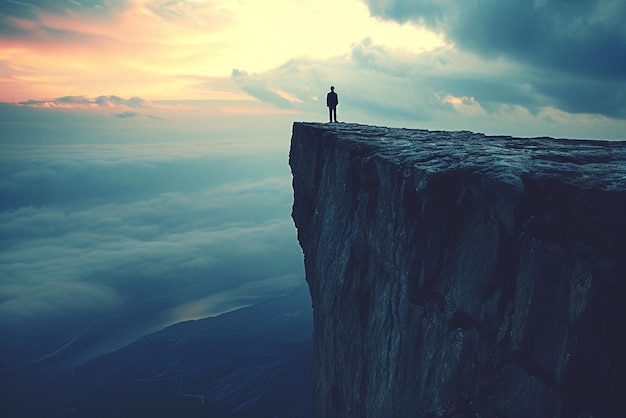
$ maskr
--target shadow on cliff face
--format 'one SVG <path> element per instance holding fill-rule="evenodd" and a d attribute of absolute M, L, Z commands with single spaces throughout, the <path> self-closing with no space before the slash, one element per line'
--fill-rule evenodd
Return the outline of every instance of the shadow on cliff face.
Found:
<path fill-rule="evenodd" d="M 626 411 L 623 390 L 626 386 L 626 358 L 623 354 L 626 340 L 626 330 L 623 321 L 626 316 L 626 261 L 623 251 L 626 247 L 626 201 L 622 192 L 596 189 L 583 189 L 564 185 L 556 180 L 539 182 L 527 179 L 528 198 L 520 205 L 518 217 L 520 225 L 528 235 L 541 242 L 547 259 L 545 269 L 540 276 L 546 278 L 542 291 L 545 298 L 545 305 L 550 307 L 538 321 L 556 314 L 562 316 L 552 319 L 569 323 L 568 335 L 562 335 L 562 340 L 567 343 L 562 349 L 568 353 L 558 388 L 564 399 L 563 416 L 573 416 L 580 411 L 586 411 L 592 416 L 616 416 Z M 569 299 L 561 301 L 553 298 L 569 293 Z M 544 335 L 547 340 L 554 336 Z"/>
<path fill-rule="evenodd" d="M 404 208 L 406 212 L 403 217 L 408 226 L 406 247 L 411 253 L 408 258 L 419 262 L 409 265 L 408 276 L 409 287 L 408 292 L 410 302 L 419 306 L 423 306 L 430 302 L 434 303 L 438 308 L 443 309 L 445 290 L 439 280 L 443 272 L 445 260 L 450 254 L 446 251 L 452 248 L 459 239 L 462 232 L 464 221 L 472 212 L 474 203 L 468 195 L 462 192 L 462 185 L 457 175 L 452 174 L 436 176 L 432 179 L 427 188 L 421 193 L 416 192 L 414 186 L 410 186 L 406 191 L 410 197 L 404 200 Z M 431 222 L 420 222 L 419 218 L 431 219 Z M 421 257 L 420 254 L 429 254 L 429 257 Z"/>
<path fill-rule="evenodd" d="M 408 301 L 418 307 L 426 328 L 444 329 L 437 337 L 431 337 L 417 344 L 424 346 L 445 346 L 449 333 L 463 336 L 463 342 L 454 349 L 492 365 L 482 370 L 464 369 L 466 360 L 457 359 L 457 365 L 441 360 L 442 371 L 454 366 L 468 375 L 448 374 L 446 380 L 455 384 L 446 386 L 448 395 L 455 393 L 453 405 L 438 409 L 431 416 L 455 416 L 489 411 L 510 417 L 517 402 L 509 397 L 516 385 L 522 397 L 534 392 L 538 396 L 532 409 L 541 416 L 542 411 L 561 410 L 561 416 L 617 416 L 626 410 L 620 391 L 626 386 L 624 355 L 626 335 L 622 320 L 626 317 L 626 259 L 621 255 L 626 243 L 626 201 L 623 194 L 563 185 L 559 180 L 537 181 L 531 178 L 524 179 L 525 192 L 514 211 L 515 227 L 512 231 L 494 216 L 494 198 L 480 189 L 468 173 L 447 173 L 433 176 L 425 189 L 405 199 L 404 209 L 418 216 L 406 216 L 409 253 L 408 258 L 416 261 L 408 270 Z M 504 403 L 493 403 L 492 397 L 510 398 Z"/>

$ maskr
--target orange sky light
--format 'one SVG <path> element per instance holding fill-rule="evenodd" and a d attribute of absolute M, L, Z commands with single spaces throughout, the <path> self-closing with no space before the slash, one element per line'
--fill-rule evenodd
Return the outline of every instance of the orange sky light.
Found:
<path fill-rule="evenodd" d="M 253 72 L 272 69 L 297 56 L 327 57 L 346 53 L 351 45 L 366 36 L 378 33 L 382 42 L 405 42 L 407 36 L 415 38 L 413 44 L 427 49 L 442 42 L 436 36 L 413 27 L 381 22 L 370 17 L 364 4 L 356 0 L 348 0 L 339 4 L 329 0 L 295 2 L 283 0 L 269 2 L 249 1 L 180 1 L 175 3 L 151 0 L 134 0 L 126 3 L 124 7 L 106 11 L 78 8 L 62 12 L 39 10 L 28 17 L 9 17 L 7 22 L 15 28 L 15 35 L 0 37 L 0 101 L 11 102 L 71 95 L 97 96 L 103 94 L 113 94 L 127 97 L 138 96 L 154 99 L 224 99 L 241 100 L 248 96 L 231 81 L 232 68 L 240 68 Z M 330 33 L 326 28 L 336 27 L 346 15 L 351 16 L 350 29 Z"/>

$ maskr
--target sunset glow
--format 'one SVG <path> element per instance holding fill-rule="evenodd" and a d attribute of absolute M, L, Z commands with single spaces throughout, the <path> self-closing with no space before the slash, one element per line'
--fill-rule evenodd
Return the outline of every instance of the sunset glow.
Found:
<path fill-rule="evenodd" d="M 73 9 L 58 13 L 37 10 L 32 19 L 10 17 L 6 20 L 20 35 L 1 39 L 0 59 L 3 75 L 0 101 L 13 102 L 72 94 L 93 97 L 106 93 L 128 97 L 139 96 L 154 99 L 241 99 L 243 95 L 230 81 L 231 70 L 241 68 L 253 73 L 276 68 L 291 58 L 300 56 L 319 59 L 345 54 L 352 44 L 368 36 L 390 47 L 414 50 L 428 50 L 442 43 L 438 36 L 413 26 L 386 22 L 370 17 L 364 4 L 356 0 L 338 3 L 330 1 L 278 1 L 270 3 L 257 1 L 173 2 L 133 0 L 116 10 L 109 11 Z"/>

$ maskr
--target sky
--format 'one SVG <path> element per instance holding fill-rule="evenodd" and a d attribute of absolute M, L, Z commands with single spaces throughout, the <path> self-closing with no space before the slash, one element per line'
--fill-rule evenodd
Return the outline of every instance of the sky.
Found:
<path fill-rule="evenodd" d="M 445 130 L 472 130 L 489 134 L 614 139 L 626 139 L 626 2 L 622 0 L 477 0 L 472 2 L 457 0 L 264 0 L 215 1 L 137 0 L 0 0 L 0 101 L 24 106 L 107 111 L 118 118 L 171 117 L 171 107 L 191 106 L 207 114 L 237 114 L 244 121 L 249 114 L 286 115 L 285 120 L 326 120 L 324 95 L 333 84 L 340 98 L 339 115 L 340 121 Z M 287 130 L 277 124 L 274 133 Z"/>
<path fill-rule="evenodd" d="M 126 325 L 97 352 L 113 348 L 141 334 L 175 322 L 219 313 L 288 291 L 303 282 L 302 256 L 290 216 L 292 197 L 288 157 L 291 126 L 294 121 L 327 121 L 324 97 L 332 84 L 339 96 L 339 121 L 440 130 L 467 130 L 497 135 L 608 139 L 626 139 L 626 2 L 622 0 L 421 0 L 243 0 L 187 1 L 165 0 L 0 0 L 0 332 L 5 345 L 17 341 L 40 341 L 31 358 L 44 357 L 96 324 L 120 320 Z"/>

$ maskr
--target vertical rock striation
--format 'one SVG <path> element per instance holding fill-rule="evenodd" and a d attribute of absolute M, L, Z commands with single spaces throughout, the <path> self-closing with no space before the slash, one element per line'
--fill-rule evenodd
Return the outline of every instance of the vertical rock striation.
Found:
<path fill-rule="evenodd" d="M 618 142 L 492 137 L 466 132 L 435 132 L 342 124 L 294 123 L 290 155 L 294 192 L 293 218 L 298 231 L 314 313 L 314 397 L 316 417 L 612 417 L 626 414 L 626 143 Z"/>

